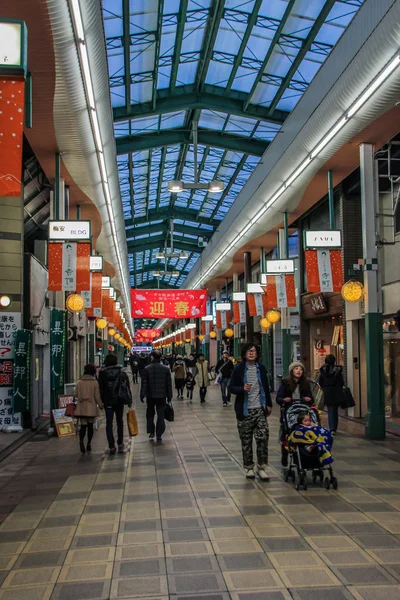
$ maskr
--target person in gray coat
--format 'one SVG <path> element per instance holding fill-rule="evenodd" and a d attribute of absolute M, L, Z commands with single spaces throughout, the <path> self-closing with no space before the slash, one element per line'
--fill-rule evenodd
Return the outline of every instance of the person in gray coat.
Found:
<path fill-rule="evenodd" d="M 149 439 L 154 439 L 155 434 L 158 442 L 162 442 L 162 436 L 165 430 L 165 413 L 166 401 L 170 402 L 172 397 L 172 382 L 170 369 L 161 363 L 161 354 L 154 350 L 151 354 L 151 363 L 144 370 L 141 382 L 140 398 L 143 403 L 145 397 L 147 401 L 146 419 L 147 423 L 147 432 L 149 435 Z M 155 412 L 157 412 L 157 423 L 155 427 L 154 422 Z"/>

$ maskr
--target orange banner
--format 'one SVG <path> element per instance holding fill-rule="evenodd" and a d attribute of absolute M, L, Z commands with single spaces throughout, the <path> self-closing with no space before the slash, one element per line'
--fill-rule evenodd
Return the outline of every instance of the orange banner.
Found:
<path fill-rule="evenodd" d="M 294 275 L 287 274 L 285 275 L 275 275 L 267 276 L 267 287 L 262 286 L 267 298 L 267 309 L 296 307 L 296 297 Z"/>
<path fill-rule="evenodd" d="M 255 317 L 257 316 L 257 312 L 254 294 L 249 294 L 251 293 L 247 294 L 248 305 L 249 313 L 250 317 Z"/>
<path fill-rule="evenodd" d="M 102 307 L 102 272 L 92 272 L 92 295 L 91 300 L 92 307 L 86 310 L 86 315 L 89 317 L 101 317 L 102 315 L 101 307 Z"/>
<path fill-rule="evenodd" d="M 21 196 L 22 163 L 22 151 L 24 120 L 24 89 L 25 85 L 24 80 L 8 79 L 3 78 L 0 82 L 1 90 L 0 133 L 1 131 L 0 144 L 0 196 Z"/>
<path fill-rule="evenodd" d="M 316 293 L 321 292 L 340 292 L 344 282 L 343 278 L 342 257 L 342 250 L 335 250 L 324 249 L 320 250 L 305 250 L 305 259 L 307 278 L 307 288 L 308 292 Z"/>
<path fill-rule="evenodd" d="M 62 291 L 62 267 L 63 245 L 59 243 L 51 243 L 51 241 L 48 245 L 48 291 Z"/>
<path fill-rule="evenodd" d="M 90 265 L 91 243 L 77 243 L 76 260 L 76 291 L 78 292 L 90 290 Z"/>

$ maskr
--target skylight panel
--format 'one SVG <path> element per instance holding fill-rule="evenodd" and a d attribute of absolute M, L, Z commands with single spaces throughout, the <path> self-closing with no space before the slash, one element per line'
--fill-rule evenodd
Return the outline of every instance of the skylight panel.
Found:
<path fill-rule="evenodd" d="M 152 97 L 152 82 L 150 81 L 145 82 L 131 85 L 131 103 L 142 103 L 150 101 Z"/>
<path fill-rule="evenodd" d="M 132 134 L 137 134 L 143 132 L 149 131 L 153 131 L 158 129 L 158 116 L 151 116 L 147 117 L 141 118 L 131 120 Z"/>
<path fill-rule="evenodd" d="M 230 75 L 232 68 L 232 64 L 225 64 L 221 62 L 217 62 L 212 60 L 210 63 L 206 78 L 206 83 L 211 85 L 215 85 L 221 87 L 225 87 Z"/>
<path fill-rule="evenodd" d="M 195 62 L 188 62 L 180 64 L 178 70 L 177 81 L 178 85 L 184 85 L 193 84 L 195 81 L 198 64 L 196 60 Z"/>
<path fill-rule="evenodd" d="M 302 95 L 301 93 L 297 93 L 290 90 L 286 90 L 277 106 L 277 109 L 280 110 L 290 111 L 294 109 L 300 99 Z"/>
<path fill-rule="evenodd" d="M 283 34 L 288 34 L 294 36 L 298 38 L 305 39 L 308 35 L 315 21 L 304 16 L 296 16 L 299 14 L 295 7 L 294 11 L 297 15 L 293 13 L 289 16 L 283 29 Z"/>
<path fill-rule="evenodd" d="M 222 52 L 229 51 L 230 54 L 237 54 L 240 48 L 240 45 L 246 28 L 246 24 L 237 22 L 234 23 L 234 29 L 232 24 L 222 19 L 221 24 L 219 29 L 214 47 L 214 52 Z"/>
<path fill-rule="evenodd" d="M 251 57 L 258 60 L 263 61 L 270 47 L 272 39 L 274 35 L 274 31 L 270 29 L 261 28 L 256 25 L 253 29 L 248 41 L 245 51 L 245 56 Z"/>
<path fill-rule="evenodd" d="M 169 113 L 166 114 L 161 117 L 161 129 L 176 128 L 183 126 L 185 117 L 185 111 L 179 111 L 181 112 Z"/>
<path fill-rule="evenodd" d="M 244 92 L 246 93 L 250 92 L 252 86 L 257 74 L 257 71 L 245 68 L 239 67 L 236 76 L 232 85 L 232 88 L 238 91 Z"/>

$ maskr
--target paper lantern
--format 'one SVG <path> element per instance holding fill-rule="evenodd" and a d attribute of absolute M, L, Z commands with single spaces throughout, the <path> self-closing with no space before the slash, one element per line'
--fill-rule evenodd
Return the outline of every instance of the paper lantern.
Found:
<path fill-rule="evenodd" d="M 210 334 L 209 333 L 211 339 L 215 339 L 217 337 L 217 333 L 215 331 L 211 331 Z"/>
<path fill-rule="evenodd" d="M 271 322 L 267 319 L 269 318 L 263 317 L 264 318 L 260 319 L 259 323 L 262 328 L 267 329 L 269 326 L 270 328 Z"/>
<path fill-rule="evenodd" d="M 102 330 L 107 326 L 107 322 L 106 319 L 102 318 L 98 318 L 96 321 L 96 327 L 101 330 Z"/>
<path fill-rule="evenodd" d="M 199 341 L 203 342 L 201 341 L 203 341 L 205 336 L 201 334 L 198 336 Z"/>
<path fill-rule="evenodd" d="M 66 299 L 66 307 L 70 312 L 74 313 L 78 313 L 82 311 L 85 307 L 85 301 L 83 297 L 79 294 L 75 293 L 69 295 Z"/>
<path fill-rule="evenodd" d="M 277 311 L 273 309 L 269 311 L 268 311 L 266 315 L 266 319 L 272 324 L 279 322 L 280 318 L 280 313 Z"/>
<path fill-rule="evenodd" d="M 108 334 L 111 336 L 115 336 L 116 332 L 115 329 L 111 328 L 108 329 Z"/>
<path fill-rule="evenodd" d="M 350 280 L 344 284 L 342 288 L 341 293 L 343 299 L 349 302 L 357 302 L 363 298 L 364 292 L 363 284 L 357 281 Z"/>
<path fill-rule="evenodd" d="M 186 343 L 190 343 L 191 342 L 190 338 L 186 338 L 185 342 L 186 340 Z"/>
<path fill-rule="evenodd" d="M 233 329 L 229 328 L 227 329 L 226 329 L 224 333 L 225 337 L 230 338 L 232 338 L 234 336 L 234 332 Z"/>

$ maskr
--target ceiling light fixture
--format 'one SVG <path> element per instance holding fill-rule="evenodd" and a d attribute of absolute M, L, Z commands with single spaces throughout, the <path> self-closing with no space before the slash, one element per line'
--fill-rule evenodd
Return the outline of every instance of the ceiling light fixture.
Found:
<path fill-rule="evenodd" d="M 253 217 L 239 233 L 235 238 L 213 262 L 212 266 L 198 279 L 192 287 L 192 289 L 198 288 L 232 248 L 242 239 L 252 225 L 256 224 L 270 207 L 275 203 L 309 165 L 323 150 L 343 128 L 358 112 L 400 64 L 400 54 L 396 54 L 375 79 L 365 89 L 358 98 L 349 108 L 345 113 L 331 128 L 309 154 L 291 174 L 286 181 L 271 196 L 260 209 L 256 217 Z"/>
<path fill-rule="evenodd" d="M 86 39 L 82 18 L 79 0 L 70 0 L 71 13 L 74 27 L 83 82 L 84 84 L 87 105 L 92 128 L 93 137 L 96 149 L 104 196 L 106 204 L 112 236 L 114 244 L 114 248 L 119 268 L 120 277 L 124 294 L 125 306 L 129 306 L 129 287 L 124 272 L 123 262 L 120 250 L 120 246 L 116 228 L 111 196 L 108 181 L 106 167 L 104 157 L 104 153 L 96 107 L 94 92 L 86 44 Z M 133 331 L 130 318 L 128 318 L 129 327 L 133 336 Z"/>

